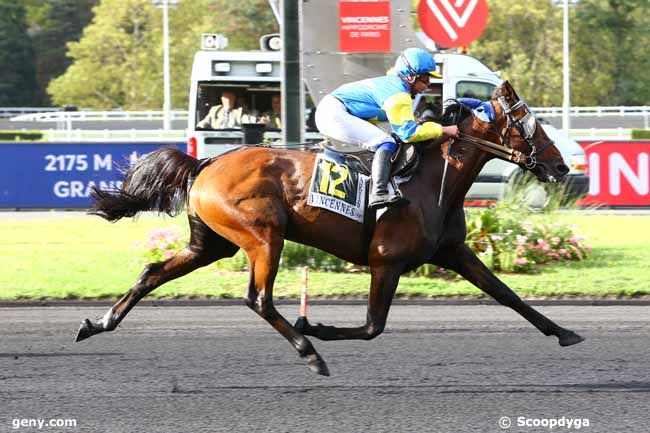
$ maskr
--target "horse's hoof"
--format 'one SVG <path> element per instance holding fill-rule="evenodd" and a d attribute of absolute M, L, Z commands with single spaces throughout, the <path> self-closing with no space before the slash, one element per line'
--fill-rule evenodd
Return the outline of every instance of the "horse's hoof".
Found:
<path fill-rule="evenodd" d="M 583 337 L 577 334 L 572 331 L 566 330 L 562 330 L 558 336 L 559 340 L 559 344 L 564 347 L 573 345 L 581 342 L 585 339 Z"/>
<path fill-rule="evenodd" d="M 317 354 L 307 355 L 307 363 L 308 367 L 311 371 L 324 376 L 330 376 L 329 370 L 326 364 L 322 358 Z"/>
<path fill-rule="evenodd" d="M 93 325 L 89 319 L 85 319 L 81 324 L 75 341 L 78 342 L 88 338 L 98 333 Z"/>

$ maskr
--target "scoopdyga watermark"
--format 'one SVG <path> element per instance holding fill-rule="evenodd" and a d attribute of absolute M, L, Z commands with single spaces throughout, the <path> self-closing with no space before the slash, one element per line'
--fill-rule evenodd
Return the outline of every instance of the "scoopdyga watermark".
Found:
<path fill-rule="evenodd" d="M 543 418 L 520 416 L 513 419 L 503 415 L 498 421 L 499 428 L 506 430 L 513 426 L 527 428 L 545 428 L 549 430 L 579 430 L 590 426 L 590 421 L 586 418 L 576 418 L 563 416 L 555 418 Z"/>

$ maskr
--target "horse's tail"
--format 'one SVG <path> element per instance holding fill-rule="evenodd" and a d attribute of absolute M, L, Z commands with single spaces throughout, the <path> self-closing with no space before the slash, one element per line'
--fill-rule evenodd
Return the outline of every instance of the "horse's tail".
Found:
<path fill-rule="evenodd" d="M 174 148 L 161 148 L 146 155 L 126 171 L 121 189 L 103 190 L 96 187 L 92 188 L 91 195 L 95 200 L 91 214 L 98 215 L 109 221 L 114 222 L 124 217 L 132 217 L 142 211 L 156 211 L 174 215 L 183 208 L 187 200 L 188 186 L 188 181 L 195 173 L 199 165 L 199 161 Z"/>

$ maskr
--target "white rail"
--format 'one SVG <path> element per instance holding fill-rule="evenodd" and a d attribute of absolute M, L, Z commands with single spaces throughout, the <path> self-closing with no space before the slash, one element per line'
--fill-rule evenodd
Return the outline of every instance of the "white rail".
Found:
<path fill-rule="evenodd" d="M 595 107 L 571 107 L 568 113 L 572 116 L 650 116 L 650 106 L 597 106 Z M 557 117 L 563 116 L 563 107 L 530 107 L 538 116 Z"/>
<path fill-rule="evenodd" d="M 68 142 L 80 142 L 84 141 L 101 142 L 115 142 L 119 141 L 148 142 L 154 141 L 161 142 L 184 142 L 186 138 L 184 130 L 172 130 L 166 131 L 161 129 L 155 130 L 138 130 L 134 129 L 126 130 L 85 130 L 77 129 L 63 130 L 50 129 L 42 131 L 44 141 L 55 142 L 63 141 Z"/>
<path fill-rule="evenodd" d="M 58 111 L 56 112 L 45 112 L 24 114 L 13 117 L 10 121 L 31 122 L 67 122 L 108 121 L 163 121 L 163 111 L 88 111 L 66 112 Z M 171 112 L 171 120 L 187 120 L 188 111 L 179 110 L 175 110 Z"/>
<path fill-rule="evenodd" d="M 4 119 L 11 118 L 17 116 L 26 114 L 30 114 L 44 112 L 53 112 L 60 111 L 60 108 L 50 107 L 0 107 L 0 118 Z"/>
<path fill-rule="evenodd" d="M 186 141 L 186 130 L 172 130 L 166 131 L 161 129 L 151 130 L 138 130 L 134 129 L 124 130 L 92 130 L 74 129 L 66 130 L 48 129 L 43 131 L 44 136 L 42 140 L 51 142 L 64 141 L 72 142 L 93 141 L 99 141 L 112 142 L 125 140 L 139 142 L 150 141 L 173 142 Z M 576 140 L 629 140 L 631 137 L 631 130 L 625 128 L 603 129 L 592 128 L 590 129 L 574 129 L 570 130 L 569 135 Z M 268 131 L 267 135 L 272 138 L 272 133 Z M 280 138 L 279 133 L 276 138 Z"/>
<path fill-rule="evenodd" d="M 569 129 L 569 136 L 575 140 L 579 141 L 584 140 L 631 140 L 631 129 L 621 128 L 604 129 L 596 128 L 590 128 L 588 129 Z"/>

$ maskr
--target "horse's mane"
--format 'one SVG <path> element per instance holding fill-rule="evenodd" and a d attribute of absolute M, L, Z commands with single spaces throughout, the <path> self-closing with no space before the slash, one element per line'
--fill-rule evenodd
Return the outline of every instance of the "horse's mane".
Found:
<path fill-rule="evenodd" d="M 439 123 L 444 126 L 457 125 L 461 123 L 468 117 L 472 115 L 472 110 L 468 107 L 456 101 L 444 106 L 444 110 Z"/>

